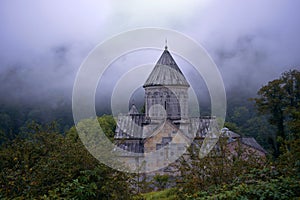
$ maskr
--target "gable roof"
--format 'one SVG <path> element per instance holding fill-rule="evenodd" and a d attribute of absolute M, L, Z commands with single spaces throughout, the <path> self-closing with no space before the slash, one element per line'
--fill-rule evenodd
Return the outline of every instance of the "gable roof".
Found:
<path fill-rule="evenodd" d="M 240 136 L 240 135 L 232 131 L 228 130 L 227 133 L 227 135 L 225 136 L 232 138 L 239 138 Z"/>
<path fill-rule="evenodd" d="M 133 103 L 130 109 L 128 114 L 130 115 L 134 115 L 139 114 L 138 110 L 134 104 Z"/>
<path fill-rule="evenodd" d="M 142 124 L 144 121 L 144 114 L 136 114 L 132 115 L 120 115 L 118 116 L 118 120 L 115 132 L 115 139 L 128 138 L 142 138 L 143 131 Z"/>
<path fill-rule="evenodd" d="M 267 153 L 263 147 L 257 143 L 257 141 L 252 137 L 242 137 L 241 139 L 241 143 L 253 148 L 265 153 Z"/>
<path fill-rule="evenodd" d="M 177 85 L 189 87 L 189 85 L 183 74 L 168 50 L 167 51 L 167 47 L 165 47 L 165 49 L 155 66 L 153 70 L 147 79 L 143 87 L 154 86 L 169 86 L 174 85 L 179 86 Z"/>

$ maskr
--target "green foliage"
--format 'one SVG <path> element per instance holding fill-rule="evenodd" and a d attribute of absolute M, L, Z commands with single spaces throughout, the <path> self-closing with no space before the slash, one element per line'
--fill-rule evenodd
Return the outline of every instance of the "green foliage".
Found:
<path fill-rule="evenodd" d="M 258 116 L 255 114 L 254 116 L 247 120 L 244 124 L 241 129 L 245 134 L 245 136 L 250 136 L 255 138 L 259 144 L 263 146 L 265 150 L 266 150 L 271 153 L 272 152 L 273 152 L 276 147 L 275 146 L 276 135 L 275 132 L 275 127 L 269 124 L 266 116 Z"/>
<path fill-rule="evenodd" d="M 104 115 L 100 117 L 99 116 L 98 120 L 101 127 L 106 136 L 112 141 L 113 141 L 116 125 L 115 119 L 114 119 L 112 115 Z"/>
<path fill-rule="evenodd" d="M 278 79 L 271 81 L 266 85 L 261 88 L 258 92 L 259 97 L 254 99 L 259 112 L 262 114 L 269 114 L 269 122 L 274 125 L 277 129 L 276 135 L 278 139 L 291 139 L 300 138 L 300 136 L 298 133 L 300 125 L 300 116 L 299 112 L 300 108 L 300 72 L 296 70 L 292 70 L 282 74 L 282 76 Z M 275 152 L 275 157 L 279 156 L 279 150 L 280 142 L 277 141 Z"/>
<path fill-rule="evenodd" d="M 145 179 L 136 179 L 135 175 L 128 175 L 118 172 L 100 164 L 85 148 L 80 139 L 74 126 L 63 134 L 58 133 L 62 128 L 69 124 L 68 120 L 63 120 L 63 126 L 57 123 L 41 125 L 32 121 L 48 122 L 55 116 L 62 119 L 70 119 L 64 115 L 71 113 L 56 115 L 52 108 L 46 111 L 47 115 L 42 116 L 46 109 L 35 107 L 35 109 L 21 108 L 0 108 L 0 199 L 132 199 L 133 194 L 135 199 L 275 199 L 290 199 L 300 197 L 300 139 L 300 83 L 300 73 L 296 69 L 285 73 L 278 79 L 271 81 L 258 92 L 258 97 L 254 99 L 259 111 L 263 115 L 258 116 L 251 104 L 243 104 L 231 103 L 227 120 L 226 126 L 240 134 L 253 136 L 265 147 L 272 147 L 277 159 L 267 162 L 251 155 L 245 160 L 239 155 L 230 155 L 223 146 L 226 141 L 220 141 L 219 150 L 200 160 L 193 155 L 191 161 L 183 158 L 180 166 L 181 176 L 176 178 L 178 183 L 176 188 L 139 195 L 135 195 L 141 191 L 146 191 L 150 188 Z M 97 153 L 97 146 L 102 146 L 102 142 L 94 139 L 98 136 L 95 127 L 100 124 L 102 129 L 111 142 L 113 139 L 116 123 L 112 116 L 105 115 L 95 120 L 89 120 L 79 123 L 79 127 L 94 134 L 82 135 Z M 151 183 L 160 189 L 165 188 L 169 180 L 166 175 L 157 175 Z M 268 124 L 268 119 L 272 125 Z"/>
<path fill-rule="evenodd" d="M 156 174 L 153 178 L 154 184 L 158 189 L 159 190 L 165 189 L 169 180 L 169 176 L 165 174 L 165 175 Z"/>
<path fill-rule="evenodd" d="M 159 199 L 160 200 L 177 200 L 178 198 L 178 197 L 176 193 L 176 188 L 170 188 L 172 189 L 168 189 L 160 191 L 147 193 L 142 195 L 145 198 L 143 199 L 150 200 L 155 200 Z"/>
<path fill-rule="evenodd" d="M 266 167 L 262 169 L 252 169 L 249 173 L 241 175 L 228 184 L 223 184 L 208 188 L 208 190 L 202 190 L 195 193 L 191 195 L 185 194 L 183 199 L 291 199 L 300 196 L 300 185 L 299 179 L 293 177 L 285 176 L 273 166 L 274 167 Z"/>
<path fill-rule="evenodd" d="M 110 141 L 113 141 L 115 129 L 116 127 L 116 123 L 112 115 L 104 115 L 102 116 L 97 118 L 99 124 L 94 124 L 94 121 L 90 119 L 85 120 L 81 122 L 80 122 L 78 127 L 82 126 L 81 125 L 89 129 L 89 132 L 95 132 L 98 127 L 100 126 L 104 134 L 108 137 Z M 78 136 L 77 131 L 75 126 L 72 126 L 65 134 L 71 137 L 75 140 L 79 139 L 78 138 Z M 96 130 L 93 130 L 94 129 Z"/>
<path fill-rule="evenodd" d="M 254 183 L 236 183 L 229 185 L 224 185 L 221 187 L 215 188 L 209 191 L 203 191 L 196 193 L 193 195 L 187 195 L 185 199 L 195 199 L 199 200 L 206 199 L 231 199 L 235 200 L 246 199 L 276 199 L 280 200 L 283 199 L 287 199 L 287 200 L 292 198 L 299 197 L 300 182 L 295 179 L 288 177 L 287 178 L 281 177 L 276 178 L 267 181 L 263 181 L 259 180 Z"/>
<path fill-rule="evenodd" d="M 43 124 L 51 123 L 53 121 L 57 121 L 57 125 L 60 131 L 64 131 L 68 130 L 73 123 L 71 104 L 63 101 L 56 102 L 55 106 L 51 100 L 51 105 L 44 104 L 46 102 L 38 103 L 36 102 L 31 104 L 27 102 L 23 104 L 12 102 L 6 102 L 0 106 L 0 133 L 2 133 L 0 136 L 0 146 L 4 141 L 8 142 L 16 138 L 23 130 L 27 128 L 27 125 L 33 121 Z"/>
<path fill-rule="evenodd" d="M 233 121 L 239 126 L 241 126 L 250 118 L 251 118 L 253 113 L 251 113 L 251 112 L 247 107 L 243 106 L 238 106 L 240 107 L 235 107 L 231 116 L 230 116 Z"/>
<path fill-rule="evenodd" d="M 269 152 L 274 151 L 274 147 L 276 139 L 275 127 L 270 124 L 269 123 L 266 115 L 258 115 L 253 105 L 248 105 L 246 106 L 237 106 L 231 109 L 231 111 L 224 126 L 237 133 L 243 136 L 250 136 L 255 138 L 258 142 L 261 145 Z"/>
<path fill-rule="evenodd" d="M 234 132 L 239 133 L 241 132 L 239 128 L 235 123 L 231 122 L 225 122 L 224 124 L 224 128 L 225 127 Z"/>
<path fill-rule="evenodd" d="M 277 169 L 283 176 L 292 177 L 300 179 L 300 139 L 298 139 L 294 140 L 284 141 L 281 146 L 281 151 L 282 153 L 277 160 L 276 165 L 277 163 Z"/>
<path fill-rule="evenodd" d="M 67 144 L 63 142 L 63 137 L 55 132 L 49 131 L 53 125 L 51 124 L 42 128 L 40 125 L 32 124 L 34 134 L 28 134 L 26 139 L 22 138 L 18 138 L 1 148 L 0 155 L 0 165 L 2 170 L 0 180 L 2 187 L 1 192 L 8 196 L 17 196 L 23 193 L 27 195 L 36 194 L 46 192 L 50 184 L 55 184 L 57 181 L 64 180 L 64 169 L 69 169 L 71 175 L 74 169 L 75 172 L 77 168 L 72 168 L 73 164 L 79 161 L 71 158 L 73 157 L 68 158 L 69 153 L 75 153 L 75 151 L 69 148 Z M 65 163 L 60 162 L 65 160 Z"/>
<path fill-rule="evenodd" d="M 94 169 L 90 170 L 81 171 L 79 176 L 77 178 L 65 183 L 61 183 L 58 187 L 53 190 L 49 191 L 48 195 L 43 195 L 44 199 L 63 199 L 61 198 L 68 199 L 131 199 L 130 189 L 128 191 L 128 183 L 124 174 L 115 171 L 101 165 L 97 165 Z"/>
<path fill-rule="evenodd" d="M 245 159 L 245 152 L 241 153 L 238 146 L 234 155 L 227 147 L 227 138 L 220 138 L 216 148 L 205 157 L 201 159 L 197 156 L 199 149 L 192 148 L 188 149 L 191 156 L 192 154 L 191 159 L 186 160 L 183 156 L 179 165 L 181 176 L 178 180 L 179 195 L 188 194 L 193 194 L 198 191 L 202 190 L 206 191 L 213 186 L 216 186 L 224 184 L 228 184 L 238 177 L 243 174 L 249 173 L 253 168 L 260 168 L 264 166 L 265 162 L 264 158 L 259 156 L 252 152 L 246 153 L 247 157 Z"/>
<path fill-rule="evenodd" d="M 58 133 L 54 124 L 43 126 L 32 122 L 25 137 L 19 137 L 7 144 L 3 145 L 0 149 L 0 165 L 1 169 L 0 176 L 0 192 L 1 198 L 13 198 L 28 199 L 43 198 L 54 199 L 52 198 L 79 199 L 94 198 L 94 196 L 104 199 L 116 199 L 129 198 L 130 188 L 130 184 L 128 184 L 129 177 L 124 174 L 111 169 L 103 165 L 99 165 L 97 160 L 85 149 L 75 132 L 71 131 L 64 136 Z"/>
<path fill-rule="evenodd" d="M 178 185 L 178 198 L 185 199 L 295 199 L 300 197 L 300 110 L 300 72 L 295 70 L 284 73 L 279 79 L 268 82 L 270 83 L 260 89 L 258 98 L 254 99 L 259 111 L 264 116 L 256 116 L 255 112 L 249 112 L 248 108 L 235 108 L 231 117 L 232 123 L 226 123 L 234 128 L 240 128 L 241 131 L 261 139 L 266 136 L 273 144 L 274 152 L 276 159 L 271 159 L 266 162 L 253 159 L 251 153 L 246 160 L 238 157 L 233 157 L 233 159 L 228 159 L 227 153 L 223 154 L 221 149 L 219 156 L 208 157 L 198 161 L 194 156 L 193 160 L 183 165 L 181 171 L 182 175 L 181 184 Z M 269 126 L 265 118 L 269 116 L 269 121 L 273 126 Z"/>

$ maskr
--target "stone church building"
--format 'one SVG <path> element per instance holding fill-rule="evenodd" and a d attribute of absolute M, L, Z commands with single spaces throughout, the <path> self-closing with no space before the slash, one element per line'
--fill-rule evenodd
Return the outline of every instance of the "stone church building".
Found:
<path fill-rule="evenodd" d="M 128 113 L 119 115 L 115 132 L 115 141 L 117 146 L 126 151 L 121 156 L 127 157 L 140 162 L 139 160 L 144 160 L 144 172 L 156 170 L 165 171 L 169 170 L 167 166 L 177 160 L 179 156 L 186 152 L 186 147 L 193 145 L 197 141 L 203 141 L 206 136 L 214 131 L 220 131 L 215 118 L 209 116 L 189 117 L 188 108 L 188 90 L 190 86 L 184 75 L 176 63 L 166 46 L 163 52 L 143 86 L 145 93 L 145 113 L 140 113 L 133 103 Z M 224 128 L 227 137 L 229 138 L 228 143 L 232 149 L 237 141 L 241 144 L 248 148 L 252 149 L 262 155 L 266 153 L 264 149 L 256 142 L 254 138 L 242 138 L 237 134 Z M 143 159 L 154 153 L 150 159 Z M 133 157 L 130 153 L 134 153 Z"/>

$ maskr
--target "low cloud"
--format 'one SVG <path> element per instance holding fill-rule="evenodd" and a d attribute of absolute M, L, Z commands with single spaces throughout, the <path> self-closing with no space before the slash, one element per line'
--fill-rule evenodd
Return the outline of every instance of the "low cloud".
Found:
<path fill-rule="evenodd" d="M 299 68 L 300 60 L 299 56 L 300 48 L 299 37 L 300 33 L 299 8 L 300 2 L 291 0 L 287 1 L 239 1 L 235 0 L 219 1 L 174 1 L 168 0 L 159 2 L 153 1 L 100 1 L 36 1 L 30 0 L 25 2 L 10 0 L 0 1 L 0 84 L 1 100 L 6 102 L 23 101 L 55 101 L 62 98 L 70 102 L 72 91 L 72 86 L 81 63 L 91 50 L 100 42 L 117 33 L 135 28 L 152 26 L 172 29 L 186 34 L 204 46 L 219 68 L 223 77 L 227 91 L 239 89 L 253 94 L 260 86 L 277 77 L 284 71 L 293 68 Z M 123 62 L 130 62 L 129 58 Z"/>

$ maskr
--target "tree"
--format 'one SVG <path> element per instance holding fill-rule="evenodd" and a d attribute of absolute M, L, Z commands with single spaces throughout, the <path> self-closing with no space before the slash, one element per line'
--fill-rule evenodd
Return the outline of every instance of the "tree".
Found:
<path fill-rule="evenodd" d="M 116 123 L 112 115 L 104 115 L 100 117 L 97 117 L 98 122 L 104 134 L 108 137 L 110 141 L 113 141 L 114 137 L 114 132 L 116 127 Z M 72 126 L 67 132 L 68 135 L 71 135 L 76 138 L 72 138 L 78 140 L 78 136 L 77 131 L 75 126 Z M 90 123 L 94 120 L 85 120 L 86 126 L 91 127 L 89 128 L 93 127 Z M 97 126 L 99 125 L 97 124 L 96 124 Z"/>
<path fill-rule="evenodd" d="M 115 119 L 114 119 L 112 115 L 104 115 L 100 117 L 99 116 L 98 120 L 101 127 L 106 136 L 112 141 L 113 141 L 116 125 Z"/>
<path fill-rule="evenodd" d="M 0 198 L 37 199 L 43 198 L 48 199 L 122 199 L 129 199 L 131 190 L 129 182 L 130 178 L 125 173 L 119 172 L 99 163 L 85 148 L 78 138 L 76 131 L 70 131 L 64 136 L 58 132 L 53 124 L 43 126 L 38 124 L 32 123 L 25 137 L 18 137 L 9 143 L 5 144 L 0 147 Z"/>
<path fill-rule="evenodd" d="M 300 115 L 299 111 L 300 107 L 300 72 L 297 70 L 290 70 L 290 71 L 283 73 L 281 77 L 270 82 L 266 85 L 261 88 L 258 92 L 258 97 L 254 99 L 259 112 L 262 114 L 265 114 L 269 116 L 269 123 L 277 127 L 276 137 L 278 141 L 288 139 L 299 138 L 300 136 L 297 132 L 298 129 L 299 131 Z M 280 143 L 276 143 L 275 156 L 277 157 L 279 154 L 279 147 Z"/>
<path fill-rule="evenodd" d="M 169 180 L 169 176 L 165 174 L 164 175 L 156 174 L 153 178 L 154 184 L 157 188 L 159 190 L 165 189 L 167 185 Z"/>

